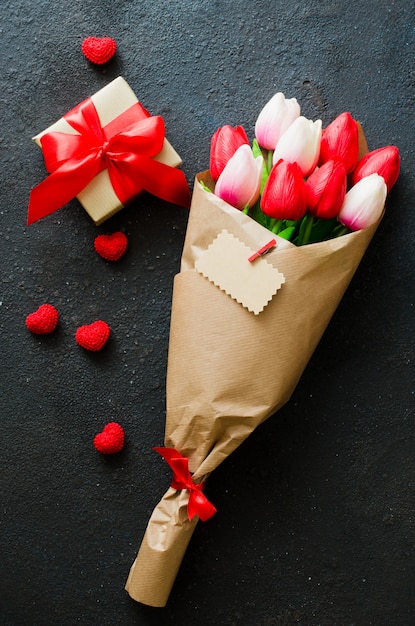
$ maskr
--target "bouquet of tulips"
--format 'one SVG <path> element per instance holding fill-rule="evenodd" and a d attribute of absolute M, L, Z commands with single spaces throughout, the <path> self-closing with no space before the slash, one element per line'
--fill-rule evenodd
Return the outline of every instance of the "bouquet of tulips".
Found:
<path fill-rule="evenodd" d="M 210 159 L 210 173 L 215 182 L 214 193 L 233 206 L 242 210 L 274 233 L 299 245 L 325 240 L 368 227 L 378 221 L 382 213 L 387 193 L 397 180 L 400 167 L 399 150 L 394 146 L 387 146 L 362 155 L 367 150 L 360 126 L 348 112 L 342 113 L 322 131 L 322 120 L 312 121 L 300 115 L 300 106 L 295 98 L 286 99 L 282 93 L 277 93 L 262 110 L 255 124 L 255 137 L 251 150 L 246 132 L 241 126 L 234 128 L 228 125 L 218 129 L 212 139 Z"/>
<path fill-rule="evenodd" d="M 280 92 L 271 99 L 258 116 L 252 146 L 243 127 L 220 127 L 211 140 L 210 169 L 196 176 L 180 271 L 174 281 L 167 373 L 165 447 L 155 448 L 173 469 L 172 484 L 151 515 L 137 558 L 132 565 L 125 589 L 135 600 L 153 606 L 165 606 L 188 544 L 199 519 L 206 520 L 216 512 L 202 490 L 208 475 L 262 423 L 288 401 L 348 285 L 382 217 L 386 195 L 398 177 L 400 164 L 399 151 L 392 145 L 369 153 L 362 129 L 349 113 L 343 113 L 323 130 L 321 121 L 312 122 L 301 115 L 296 99 L 286 99 Z M 292 336 L 296 337 L 296 350 L 292 350 Z"/>

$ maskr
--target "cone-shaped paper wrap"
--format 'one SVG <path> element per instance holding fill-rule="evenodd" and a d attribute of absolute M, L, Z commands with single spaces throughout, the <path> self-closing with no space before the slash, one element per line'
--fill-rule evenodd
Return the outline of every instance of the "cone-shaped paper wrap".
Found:
<path fill-rule="evenodd" d="M 216 286 L 195 269 L 195 265 L 216 237 L 225 229 L 255 253 L 271 239 L 272 233 L 239 211 L 204 189 L 200 182 L 213 187 L 208 171 L 196 177 L 180 272 L 174 283 L 167 376 L 167 409 L 165 446 L 176 449 L 189 460 L 189 468 L 196 483 L 202 482 L 255 428 L 287 402 L 346 289 L 375 231 L 376 226 L 324 242 L 298 247 L 277 237 L 277 246 L 264 258 L 284 275 L 285 282 L 264 309 L 257 316 Z M 198 518 L 189 521 L 186 508 L 189 492 L 170 488 L 155 510 L 149 522 L 138 556 L 131 569 L 126 588 L 131 597 L 140 602 L 154 606 L 164 606 Z"/>

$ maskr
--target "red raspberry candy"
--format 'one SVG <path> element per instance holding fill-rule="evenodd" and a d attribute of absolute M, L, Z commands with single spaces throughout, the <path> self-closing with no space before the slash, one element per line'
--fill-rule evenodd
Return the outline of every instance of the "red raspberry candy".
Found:
<path fill-rule="evenodd" d="M 105 427 L 102 432 L 96 435 L 94 439 L 94 446 L 101 454 L 111 454 L 119 452 L 123 448 L 125 435 L 124 436 L 124 431 L 120 424 L 114 422 L 110 422 Z"/>
<path fill-rule="evenodd" d="M 95 64 L 103 64 L 109 61 L 114 55 L 116 51 L 116 41 L 110 37 L 104 37 L 100 38 L 96 37 L 88 37 L 82 41 L 82 51 L 85 57 L 91 62 Z"/>
<path fill-rule="evenodd" d="M 76 342 L 85 349 L 92 351 L 98 351 L 102 349 L 109 338 L 110 332 L 110 327 L 105 321 L 99 320 L 88 325 L 84 325 L 79 327 L 76 332 L 75 335 Z"/>
<path fill-rule="evenodd" d="M 39 334 L 48 334 L 54 331 L 58 325 L 59 315 L 57 310 L 53 305 L 47 304 L 43 304 L 36 311 L 29 314 L 26 318 L 26 326 L 32 333 Z"/>
<path fill-rule="evenodd" d="M 106 260 L 113 261 L 119 260 L 125 252 L 128 244 L 128 240 L 125 234 L 119 231 L 108 235 L 103 234 L 96 237 L 94 241 L 94 247 L 97 253 Z"/>

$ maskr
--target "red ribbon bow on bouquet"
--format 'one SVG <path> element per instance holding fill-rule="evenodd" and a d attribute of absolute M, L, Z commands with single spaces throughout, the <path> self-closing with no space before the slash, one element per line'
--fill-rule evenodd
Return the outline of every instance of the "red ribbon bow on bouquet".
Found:
<path fill-rule="evenodd" d="M 187 511 L 190 521 L 197 514 L 202 521 L 206 521 L 216 513 L 216 509 L 208 500 L 202 491 L 204 487 L 204 483 L 198 484 L 194 483 L 188 468 L 188 459 L 180 454 L 175 448 L 167 448 L 157 447 L 153 449 L 158 452 L 167 462 L 173 471 L 173 477 L 171 487 L 178 490 L 188 489 L 189 493 L 189 498 Z"/>
<path fill-rule="evenodd" d="M 165 132 L 163 119 L 159 116 L 150 116 L 141 104 L 137 103 L 103 127 L 92 99 L 87 99 L 63 117 L 78 134 L 55 132 L 46 133 L 40 140 L 49 177 L 31 191 L 28 212 L 28 225 L 58 209 L 78 195 L 98 173 L 107 169 L 115 193 L 122 204 L 144 190 L 166 201 L 189 207 L 190 195 L 187 183 L 183 172 L 153 159 L 161 150 L 163 146 Z"/>

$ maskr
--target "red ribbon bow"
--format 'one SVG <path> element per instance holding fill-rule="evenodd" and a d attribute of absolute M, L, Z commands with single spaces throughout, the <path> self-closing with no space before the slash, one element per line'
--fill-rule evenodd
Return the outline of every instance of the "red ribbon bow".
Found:
<path fill-rule="evenodd" d="M 190 520 L 197 514 L 202 521 L 207 520 L 216 513 L 216 508 L 211 504 L 203 493 L 204 484 L 195 484 L 188 469 L 188 459 L 182 456 L 178 451 L 173 448 L 167 448 L 157 447 L 153 449 L 158 452 L 167 462 L 173 470 L 173 477 L 171 485 L 172 488 L 180 490 L 186 489 L 190 492 L 188 504 L 188 516 Z"/>
<path fill-rule="evenodd" d="M 87 99 L 63 117 L 78 134 L 55 132 L 44 134 L 40 140 L 47 170 L 52 174 L 31 191 L 28 212 L 28 225 L 58 209 L 78 195 L 98 173 L 107 169 L 115 193 L 123 205 L 143 190 L 172 203 L 189 207 L 190 197 L 189 189 L 183 172 L 153 159 L 162 149 L 165 131 L 163 119 L 159 116 L 151 117 L 141 104 L 137 103 L 102 128 L 95 105 L 91 99 Z"/>

